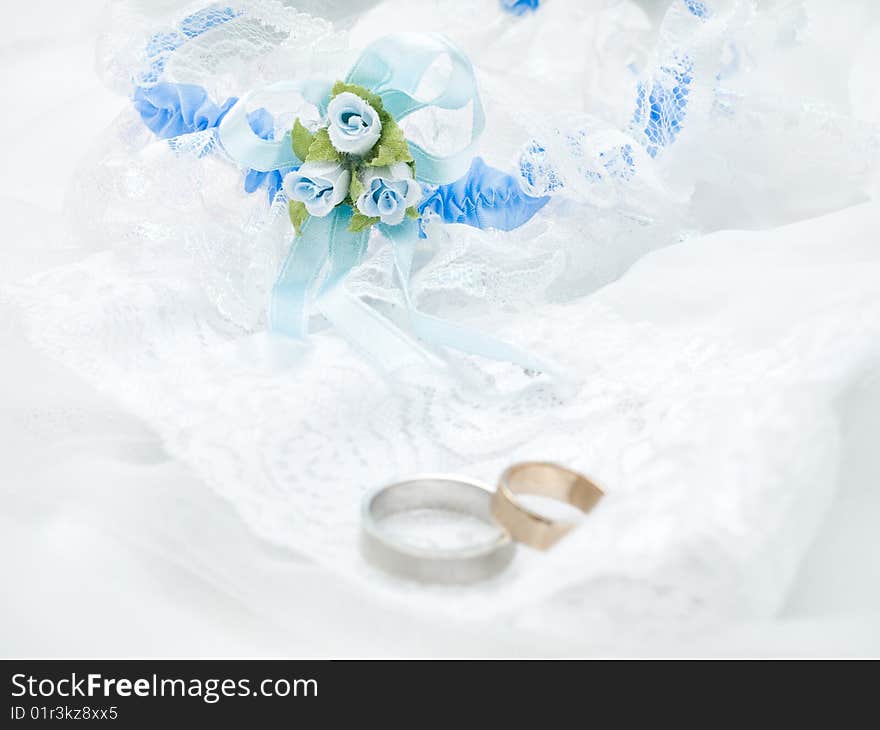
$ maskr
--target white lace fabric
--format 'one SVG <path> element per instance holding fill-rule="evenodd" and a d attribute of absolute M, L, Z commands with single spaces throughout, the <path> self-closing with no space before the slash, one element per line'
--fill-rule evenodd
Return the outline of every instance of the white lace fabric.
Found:
<path fill-rule="evenodd" d="M 444 367 L 380 373 L 332 330 L 318 330 L 307 343 L 281 342 L 265 333 L 265 298 L 289 242 L 285 210 L 243 192 L 240 173 L 218 154 L 193 155 L 152 140 L 131 112 L 99 142 L 71 197 L 90 256 L 41 275 L 10 292 L 25 312 L 32 338 L 149 423 L 169 449 L 237 508 L 257 535 L 306 555 L 389 601 L 462 617 L 563 613 L 573 631 L 596 617 L 611 622 L 769 615 L 776 611 L 833 494 L 838 455 L 839 400 L 851 383 L 877 366 L 880 325 L 878 210 L 871 205 L 761 233 L 696 234 L 735 220 L 745 228 L 784 222 L 860 199 L 873 169 L 877 129 L 836 110 L 790 116 L 794 101 L 772 105 L 739 80 L 737 122 L 718 114 L 716 87 L 705 88 L 674 143 L 654 157 L 640 152 L 632 185 L 611 176 L 587 185 L 599 154 L 638 138 L 620 119 L 623 96 L 592 103 L 609 82 L 588 79 L 586 58 L 565 67 L 580 82 L 580 108 L 552 117 L 534 108 L 504 123 L 512 102 L 498 101 L 522 74 L 527 86 L 555 62 L 550 40 L 570 41 L 564 3 L 549 2 L 533 18 L 502 19 L 497 41 L 480 49 L 472 18 L 490 13 L 476 2 L 456 3 L 445 28 L 471 50 L 488 93 L 490 128 L 483 148 L 492 163 L 515 162 L 527 139 L 539 139 L 567 185 L 537 218 L 511 234 L 433 225 L 414 284 L 421 307 L 489 330 L 562 364 L 572 379 L 563 386 L 504 365 L 450 355 Z M 372 486 L 418 472 L 461 472 L 491 483 L 510 461 L 531 458 L 557 461 L 593 475 L 608 495 L 576 531 L 546 555 L 522 547 L 509 571 L 484 585 L 444 589 L 399 581 L 369 568 L 357 550 L 360 498 Z M 206 84 L 217 102 L 250 86 L 352 58 L 344 39 L 329 23 L 267 1 L 247 4 L 279 40 L 268 49 L 231 27 L 169 64 L 171 78 Z M 686 16 L 668 15 L 655 52 L 648 18 L 635 3 L 594 3 L 577 10 L 610 69 L 630 54 L 650 66 Z M 700 49 L 747 42 L 752 60 L 778 42 L 761 34 L 788 21 L 780 10 L 756 15 L 747 3 L 723 3 L 715 25 L 697 33 Z M 348 288 L 402 320 L 387 249 L 374 240 L 367 260 L 351 277 Z M 385 3 L 350 21 L 353 38 L 390 23 L 401 3 Z M 821 144 L 823 152 L 776 170 L 764 152 L 782 144 L 787 151 Z M 506 42 L 530 36 L 528 63 L 501 65 Z M 132 69 L 132 39 L 115 38 L 109 68 Z M 570 96 L 550 85 L 542 101 L 574 108 Z M 685 241 L 644 258 L 623 279 L 601 290 L 648 251 Z M 212 147 L 209 135 L 185 140 L 191 151 Z M 832 189 L 818 178 L 833 172 L 841 182 Z M 299 58 L 275 64 L 294 45 Z M 696 151 L 709 149 L 705 162 L 694 166 Z M 814 175 L 789 186 L 806 166 Z M 778 206 L 759 204 L 771 190 Z"/>
<path fill-rule="evenodd" d="M 192 297 L 189 281 L 164 277 L 144 285 L 144 269 L 114 253 L 43 277 L 39 287 L 55 292 L 51 303 L 35 298 L 28 318 L 45 346 L 148 420 L 170 449 L 237 506 L 256 532 L 363 582 L 366 587 L 429 609 L 471 616 L 510 612 L 567 588 L 593 613 L 611 611 L 620 591 L 651 588 L 638 602 L 640 611 L 740 615 L 766 614 L 775 610 L 833 491 L 837 439 L 834 405 L 843 385 L 876 357 L 880 311 L 874 285 L 878 261 L 867 267 L 852 257 L 873 255 L 869 232 L 877 231 L 877 211 L 868 205 L 857 218 L 849 259 L 838 265 L 848 284 L 846 293 L 831 289 L 805 297 L 834 264 L 834 218 L 798 225 L 786 234 L 787 245 L 763 245 L 773 237 L 720 235 L 671 250 L 643 282 L 637 270 L 580 307 L 549 306 L 505 329 L 505 334 L 549 353 L 576 373 L 576 392 L 564 398 L 540 381 L 522 388 L 507 368 L 484 374 L 495 386 L 482 388 L 424 370 L 382 377 L 332 332 L 318 333 L 309 345 L 279 350 L 261 335 L 234 338 L 217 330 L 215 312 Z M 368 487 L 422 470 L 464 472 L 491 482 L 508 462 L 521 458 L 553 459 L 591 473 L 608 489 L 607 499 L 580 529 L 547 555 L 521 549 L 512 568 L 497 581 L 465 589 L 439 590 L 401 583 L 372 571 L 360 558 L 357 546 L 360 497 Z M 709 261 L 726 275 L 680 265 L 696 245 L 721 248 Z M 810 239 L 816 249 L 807 271 L 784 272 L 791 256 Z M 743 261 L 744 252 L 766 258 L 762 277 Z M 696 282 L 670 303 L 669 298 L 697 275 Z M 715 288 L 726 282 L 729 301 Z"/>

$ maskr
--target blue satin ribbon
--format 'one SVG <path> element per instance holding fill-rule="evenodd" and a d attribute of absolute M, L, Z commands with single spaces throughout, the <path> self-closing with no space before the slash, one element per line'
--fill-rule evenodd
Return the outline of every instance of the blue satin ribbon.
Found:
<path fill-rule="evenodd" d="M 537 10 L 541 0 L 501 0 L 501 5 L 503 9 L 515 15 L 523 15 L 528 12 Z"/>
<path fill-rule="evenodd" d="M 384 317 L 356 297 L 349 296 L 341 285 L 350 270 L 364 259 L 370 232 L 354 233 L 348 230 L 353 210 L 348 206 L 339 206 L 325 217 L 310 216 L 293 242 L 271 294 L 269 306 L 269 329 L 294 338 L 306 337 L 312 303 L 357 347 L 391 370 L 418 360 L 437 359 Z M 436 34 L 400 34 L 380 39 L 365 50 L 345 80 L 365 87 L 381 97 L 385 108 L 397 121 L 420 109 L 432 106 L 451 111 L 471 106 L 471 137 L 465 148 L 446 156 L 432 154 L 413 142 L 409 144 L 420 182 L 445 187 L 466 179 L 485 120 L 472 67 L 466 57 L 446 39 Z M 409 218 L 397 226 L 378 225 L 378 229 L 392 244 L 396 272 L 400 281 L 413 334 L 427 344 L 448 346 L 470 354 L 516 363 L 529 370 L 555 373 L 555 367 L 516 347 L 466 327 L 419 311 L 414 305 L 409 289 L 413 258 L 419 238 L 419 224 Z M 262 172 L 300 164 L 287 134 L 281 140 L 266 140 L 256 135 L 247 120 L 248 107 L 272 98 L 298 95 L 325 113 L 331 86 L 323 82 L 281 82 L 247 96 L 226 113 L 218 128 L 218 136 L 227 154 L 240 165 Z M 445 86 L 434 98 L 424 99 L 415 96 L 424 74 L 441 56 L 448 56 L 452 66 Z M 521 222 L 527 220 L 547 200 L 533 199 Z M 477 208 L 462 205 L 465 218 Z M 459 196 L 461 200 L 467 199 L 467 183 Z M 499 177 L 496 184 L 510 192 Z M 494 205 L 494 195 L 483 201 Z M 478 167 L 478 177 L 487 173 Z"/>
<path fill-rule="evenodd" d="M 459 110 L 471 103 L 471 139 L 466 147 L 455 153 L 445 156 L 431 154 L 415 143 L 409 143 L 419 180 L 426 183 L 439 185 L 455 181 L 467 172 L 475 152 L 478 140 L 485 126 L 485 116 L 477 90 L 473 69 L 468 59 L 444 37 L 436 34 L 418 34 L 414 33 L 390 36 L 380 39 L 366 49 L 347 76 L 347 82 L 364 86 L 380 96 L 387 112 L 398 122 L 413 112 L 428 107 L 434 107 L 446 110 Z M 424 75 L 435 61 L 446 55 L 452 64 L 445 88 L 433 99 L 419 99 L 415 94 Z"/>
<path fill-rule="evenodd" d="M 265 139 L 255 133 L 248 120 L 249 108 L 256 108 L 280 99 L 299 97 L 316 106 L 322 113 L 326 108 L 331 86 L 325 82 L 311 81 L 307 82 L 279 82 L 242 97 L 223 118 L 218 127 L 218 135 L 227 154 L 239 164 L 252 169 L 265 172 L 298 165 L 302 163 L 292 150 L 290 131 L 277 140 Z"/>
<path fill-rule="evenodd" d="M 517 179 L 510 175 L 487 165 L 481 158 L 475 157 L 466 175 L 452 183 L 428 189 L 418 207 L 423 218 L 427 213 L 435 215 L 445 223 L 464 224 L 482 229 L 513 230 L 524 224 L 549 202 L 550 196 L 534 197 L 525 194 Z"/>
<path fill-rule="evenodd" d="M 409 143 L 419 180 L 426 183 L 439 185 L 453 182 L 467 173 L 479 138 L 485 126 L 485 116 L 477 91 L 472 67 L 466 57 L 444 37 L 434 34 L 413 34 L 392 35 L 377 41 L 365 50 L 345 79 L 350 83 L 361 85 L 379 95 L 386 110 L 397 122 L 419 109 L 431 106 L 447 110 L 459 110 L 471 103 L 471 139 L 463 149 L 446 156 L 431 154 L 415 143 Z M 322 82 L 280 82 L 243 98 L 225 116 L 218 129 L 221 141 L 228 154 L 238 163 L 255 170 L 268 170 L 299 163 L 291 148 L 289 134 L 277 141 L 259 140 L 247 122 L 247 109 L 257 101 L 264 102 L 266 98 L 298 95 L 324 111 L 329 100 L 330 85 Z M 445 88 L 433 99 L 420 99 L 414 95 L 424 74 L 434 62 L 443 56 L 449 56 L 451 69 Z"/>
<path fill-rule="evenodd" d="M 369 231 L 354 233 L 348 230 L 353 210 L 348 206 L 339 206 L 326 216 L 322 217 L 311 216 L 305 221 L 273 287 L 269 308 L 269 326 L 272 330 L 294 338 L 305 338 L 308 332 L 309 303 L 339 284 L 353 267 L 360 263 L 366 250 L 369 235 Z M 329 259 L 330 271 L 318 290 L 318 280 Z"/>
<path fill-rule="evenodd" d="M 148 87 L 137 87 L 133 95 L 133 105 L 144 123 L 154 134 L 162 139 L 167 139 L 216 127 L 238 100 L 232 96 L 221 104 L 215 104 L 202 87 L 194 85 L 160 82 Z"/>
<path fill-rule="evenodd" d="M 450 347 L 466 353 L 495 360 L 515 363 L 528 370 L 547 373 L 559 377 L 560 375 L 556 366 L 520 348 L 479 331 L 451 321 L 420 312 L 412 300 L 409 288 L 412 265 L 419 236 L 419 229 L 416 221 L 409 219 L 396 226 L 379 225 L 380 229 L 392 243 L 395 267 L 404 296 L 413 332 L 421 339 L 432 344 Z"/>
<path fill-rule="evenodd" d="M 132 100 L 134 107 L 147 127 L 159 138 L 168 139 L 216 128 L 239 100 L 232 96 L 219 105 L 213 102 L 204 88 L 197 85 L 159 82 L 151 86 L 135 88 Z M 247 169 L 244 185 L 246 192 L 252 193 L 261 187 L 265 187 L 271 204 L 282 185 L 283 174 L 296 166 L 292 165 L 267 171 Z M 260 108 L 247 113 L 247 121 L 253 133 L 262 140 L 271 140 L 274 136 L 274 120 L 266 109 Z"/>

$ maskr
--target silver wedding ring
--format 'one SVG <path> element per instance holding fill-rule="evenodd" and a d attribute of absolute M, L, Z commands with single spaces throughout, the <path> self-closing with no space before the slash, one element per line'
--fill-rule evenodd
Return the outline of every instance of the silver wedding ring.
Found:
<path fill-rule="evenodd" d="M 362 553 L 373 565 L 398 576 L 424 582 L 447 584 L 471 583 L 492 577 L 504 569 L 514 557 L 515 545 L 508 534 L 493 518 L 491 507 L 491 490 L 478 483 L 454 476 L 440 475 L 424 475 L 380 488 L 368 494 L 363 503 L 362 518 Z M 419 546 L 405 542 L 383 527 L 383 521 L 393 515 L 418 510 L 445 510 L 475 517 L 493 527 L 496 534 L 491 539 L 462 547 L 448 548 Z"/>

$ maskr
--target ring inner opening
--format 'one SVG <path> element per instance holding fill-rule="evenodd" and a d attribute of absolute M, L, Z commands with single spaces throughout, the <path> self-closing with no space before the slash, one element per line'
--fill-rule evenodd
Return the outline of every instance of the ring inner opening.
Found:
<path fill-rule="evenodd" d="M 369 506 L 374 520 L 388 539 L 400 544 L 435 550 L 456 550 L 493 543 L 504 535 L 491 516 L 488 492 L 474 485 L 442 479 L 427 479 L 394 485 L 376 495 Z"/>
<path fill-rule="evenodd" d="M 583 512 L 587 512 L 592 509 L 603 495 L 601 489 L 586 478 L 566 469 L 552 464 L 538 463 L 521 464 L 509 470 L 506 474 L 506 485 L 510 491 L 518 495 L 533 495 L 544 498 L 551 498 L 574 506 Z"/>

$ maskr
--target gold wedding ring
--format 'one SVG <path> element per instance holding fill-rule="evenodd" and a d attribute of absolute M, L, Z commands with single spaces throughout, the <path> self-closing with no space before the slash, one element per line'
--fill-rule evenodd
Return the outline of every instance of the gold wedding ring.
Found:
<path fill-rule="evenodd" d="M 494 517 L 510 534 L 515 540 L 544 551 L 552 546 L 575 526 L 573 522 L 553 520 L 534 512 L 519 504 L 516 495 L 527 494 L 549 497 L 569 504 L 585 512 L 589 512 L 604 494 L 600 488 L 586 477 L 576 472 L 550 462 L 522 462 L 511 466 L 501 475 L 497 488 L 493 494 L 491 504 Z"/>

